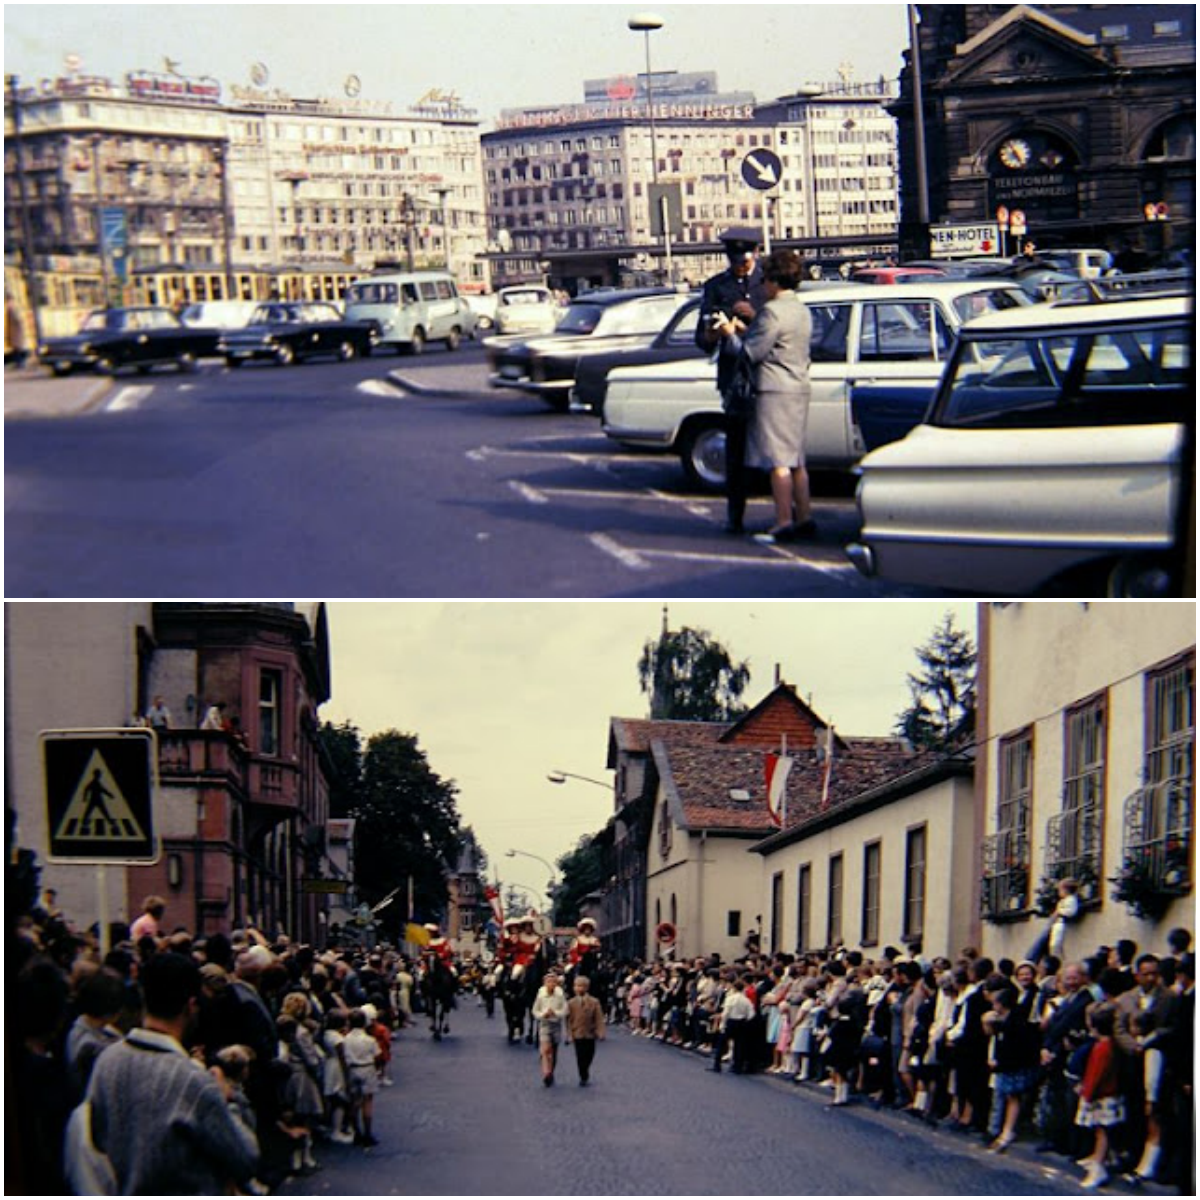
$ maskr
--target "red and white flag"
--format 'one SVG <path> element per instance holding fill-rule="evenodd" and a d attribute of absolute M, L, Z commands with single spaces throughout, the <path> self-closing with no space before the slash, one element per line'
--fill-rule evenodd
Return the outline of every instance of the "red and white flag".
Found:
<path fill-rule="evenodd" d="M 828 807 L 830 785 L 834 758 L 834 741 L 835 737 L 834 728 L 831 724 L 827 730 L 827 736 L 825 752 L 825 759 L 820 810 L 824 810 Z"/>
<path fill-rule="evenodd" d="M 503 909 L 501 896 L 499 888 L 491 885 L 486 885 L 484 889 L 484 896 L 490 904 L 497 925 L 502 928 L 503 926 Z"/>
<path fill-rule="evenodd" d="M 782 828 L 786 819 L 786 784 L 794 760 L 784 754 L 767 753 L 765 763 L 766 785 L 769 814 L 772 824 L 777 828 Z"/>

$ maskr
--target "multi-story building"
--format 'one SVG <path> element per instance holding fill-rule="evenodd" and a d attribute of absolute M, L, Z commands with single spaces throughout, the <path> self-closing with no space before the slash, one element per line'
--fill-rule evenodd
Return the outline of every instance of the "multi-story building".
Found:
<path fill-rule="evenodd" d="M 347 80 L 343 97 L 303 99 L 264 85 L 232 88 L 227 99 L 216 80 L 137 70 L 121 84 L 103 77 L 75 75 L 30 87 L 10 86 L 5 103 L 5 262 L 29 252 L 31 264 L 42 277 L 41 307 L 77 311 L 103 301 L 105 290 L 119 302 L 133 279 L 144 285 L 131 296 L 153 304 L 270 294 L 251 280 L 289 272 L 351 276 L 386 263 L 451 269 L 464 291 L 483 291 L 488 284 L 478 119 L 452 94 L 432 91 L 401 111 L 391 103 L 359 99 L 357 79 Z"/>
<path fill-rule="evenodd" d="M 715 72 L 655 74 L 651 77 L 587 83 L 584 103 L 502 112 L 495 131 L 483 134 L 484 178 L 497 284 L 543 277 L 571 286 L 642 282 L 654 277 L 697 282 L 724 266 L 717 239 L 722 228 L 736 224 L 762 227 L 765 237 L 788 244 L 890 248 L 895 236 L 895 121 L 883 108 L 893 95 L 887 84 L 860 86 L 846 80 L 762 105 L 745 93 L 720 94 Z M 745 181 L 744 163 L 757 150 L 779 155 L 783 172 L 773 188 L 758 190 Z M 669 247 L 654 213 L 654 184 L 678 192 L 668 205 Z M 654 119 L 648 117 L 652 90 Z"/>
<path fill-rule="evenodd" d="M 329 766 L 319 739 L 318 707 L 329 697 L 329 644 L 324 605 L 260 604 L 113 603 L 109 604 L 21 604 L 7 607 L 5 733 L 9 798 L 15 812 L 15 842 L 37 852 L 44 884 L 56 889 L 64 914 L 82 928 L 90 925 L 104 907 L 115 921 L 128 922 L 139 914 L 142 897 L 155 893 L 166 899 L 168 924 L 203 934 L 253 924 L 269 934 L 282 932 L 309 941 L 324 941 L 330 894 L 304 882 L 334 877 L 326 856 Z M 107 868 L 101 905 L 98 873 L 89 864 L 48 863 L 49 832 L 38 735 L 45 730 L 118 728 L 135 724 L 159 695 L 171 713 L 169 726 L 156 731 L 158 788 L 152 802 L 160 852 L 154 864 Z M 206 710 L 218 703 L 225 705 L 226 728 L 201 728 Z"/>
<path fill-rule="evenodd" d="M 916 76 L 910 50 L 895 107 L 902 163 L 901 243 L 909 258 L 929 255 L 927 224 L 993 222 L 1000 209 L 1024 214 L 1026 234 L 1040 245 L 1094 246 L 1116 250 L 1130 244 L 1158 253 L 1173 240 L 1185 245 L 1194 241 L 1196 48 L 1194 7 L 1175 5 L 920 5 L 918 42 L 922 123 L 917 121 Z M 918 132 L 924 135 L 928 212 L 922 212 Z"/>
<path fill-rule="evenodd" d="M 1194 910 L 1195 608 L 1190 604 L 1015 604 L 981 605 L 979 678 L 980 720 L 976 804 L 980 840 L 975 878 L 981 879 L 982 949 L 992 957 L 1025 958 L 1054 905 L 1057 881 L 1068 877 L 1076 882 L 1082 915 L 1066 931 L 1066 952 L 1075 957 L 1128 936 L 1144 949 L 1164 950 L 1166 932 L 1175 925 L 1191 926 Z"/>

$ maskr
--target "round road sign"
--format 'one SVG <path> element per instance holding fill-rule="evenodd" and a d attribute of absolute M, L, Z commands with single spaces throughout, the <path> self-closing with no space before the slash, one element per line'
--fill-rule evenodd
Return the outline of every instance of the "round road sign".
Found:
<path fill-rule="evenodd" d="M 769 190 L 779 184 L 782 172 L 782 162 L 778 155 L 767 149 L 757 149 L 750 152 L 743 161 L 741 169 L 742 176 L 747 185 L 756 190 L 764 191 Z"/>

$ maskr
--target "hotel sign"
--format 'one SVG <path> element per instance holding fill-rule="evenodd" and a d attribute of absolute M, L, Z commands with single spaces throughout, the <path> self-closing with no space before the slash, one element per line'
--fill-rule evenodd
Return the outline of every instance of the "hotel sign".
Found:
<path fill-rule="evenodd" d="M 126 75 L 126 84 L 128 95 L 135 99 L 185 101 L 194 103 L 219 104 L 221 99 L 221 87 L 218 81 L 210 77 L 191 78 L 175 74 L 167 74 L 144 71 L 135 71 Z"/>

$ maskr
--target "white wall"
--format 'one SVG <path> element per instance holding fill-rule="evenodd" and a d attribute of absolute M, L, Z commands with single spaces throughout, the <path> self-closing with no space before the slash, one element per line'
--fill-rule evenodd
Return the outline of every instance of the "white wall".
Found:
<path fill-rule="evenodd" d="M 1192 603 L 1025 603 L 989 608 L 990 646 L 987 658 L 988 745 L 984 834 L 994 831 L 999 778 L 998 738 L 1033 727 L 1034 769 L 1031 833 L 1031 881 L 1034 892 L 1045 872 L 1047 820 L 1062 810 L 1065 708 L 1103 692 L 1107 706 L 1101 904 L 1069 927 L 1064 952 L 1070 957 L 1084 956 L 1125 936 L 1134 939 L 1142 950 L 1164 951 L 1166 931 L 1179 924 L 1194 928 L 1195 894 L 1177 899 L 1159 922 L 1140 921 L 1124 904 L 1111 899 L 1111 878 L 1122 866 L 1124 802 L 1143 782 L 1145 722 L 1144 672 L 1195 646 L 1196 610 Z M 983 923 L 982 950 L 991 957 L 1024 958 L 1046 921 L 1034 916 L 1007 924 Z"/>
<path fill-rule="evenodd" d="M 817 832 L 764 857 L 760 908 L 764 915 L 764 946 L 770 946 L 770 921 L 773 875 L 783 873 L 782 936 L 778 939 L 779 949 L 791 953 L 797 949 L 799 868 L 811 863 L 812 873 L 809 943 L 816 947 L 824 946 L 829 912 L 829 863 L 832 855 L 843 855 L 842 935 L 847 948 L 862 948 L 869 958 L 888 945 L 903 947 L 907 831 L 923 824 L 926 829 L 926 877 L 923 949 L 926 956 L 954 956 L 968 943 L 974 834 L 972 781 L 968 778 L 954 778 Z M 881 875 L 878 941 L 873 945 L 861 946 L 865 845 L 877 840 L 881 842 Z"/>
<path fill-rule="evenodd" d="M 6 603 L 6 693 L 5 722 L 7 794 L 18 815 L 16 842 L 37 852 L 42 886 L 58 890 L 58 902 L 66 917 L 85 928 L 97 918 L 97 877 L 95 867 L 47 865 L 48 837 L 39 737 L 42 730 L 122 727 L 128 724 L 136 701 L 136 628 L 152 626 L 152 606 L 148 603 Z M 125 871 L 111 866 L 105 870 L 109 920 L 125 920 Z"/>

